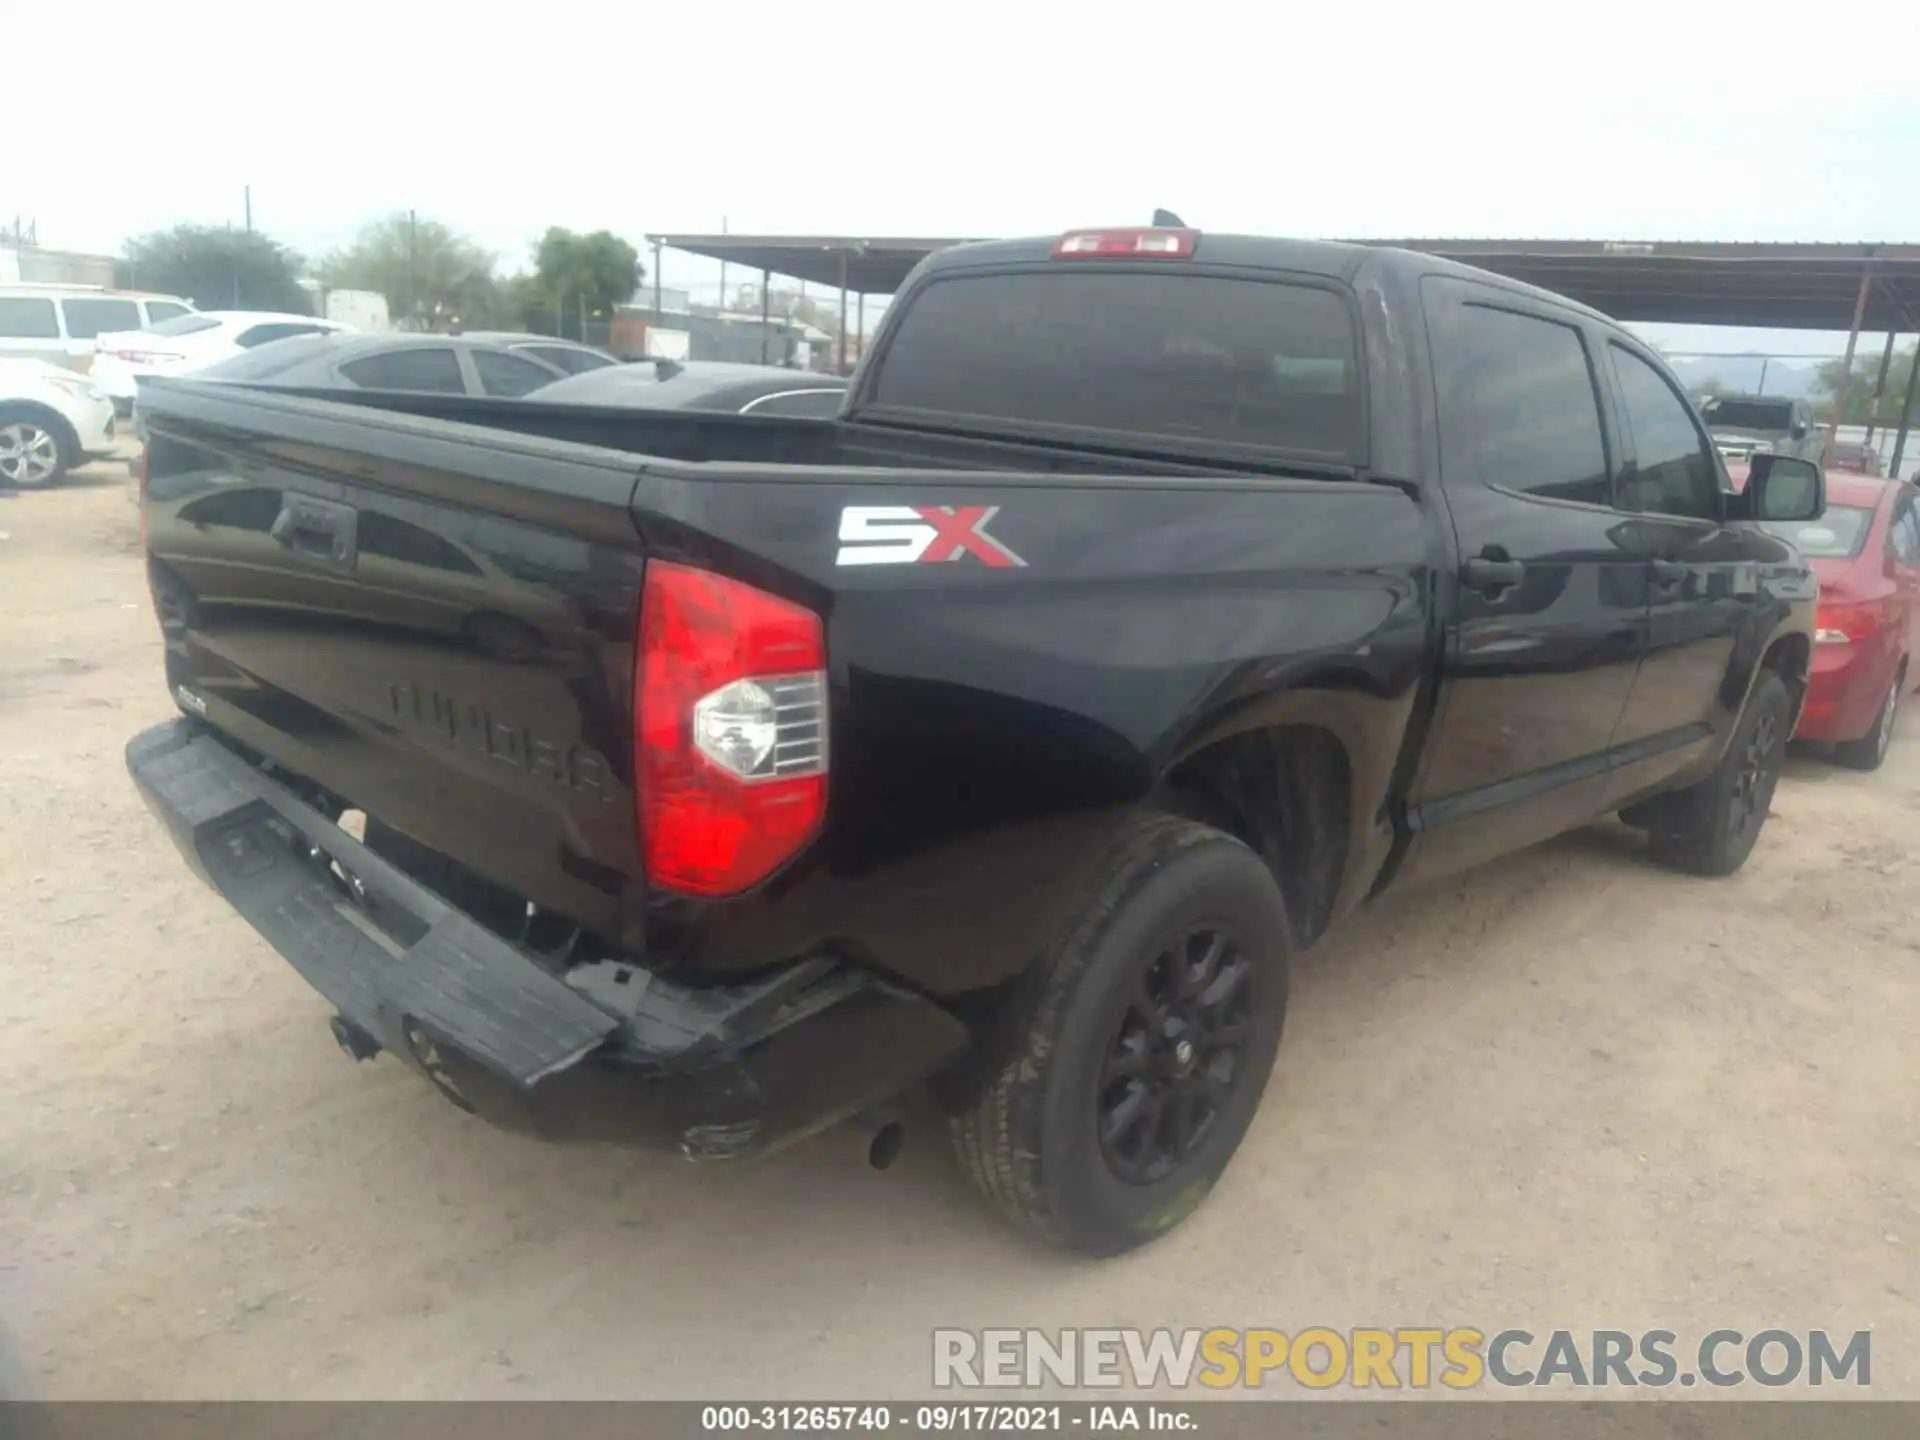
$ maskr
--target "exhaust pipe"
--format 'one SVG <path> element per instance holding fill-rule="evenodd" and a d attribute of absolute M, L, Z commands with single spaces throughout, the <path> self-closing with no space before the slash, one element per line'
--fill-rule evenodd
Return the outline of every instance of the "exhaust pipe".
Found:
<path fill-rule="evenodd" d="M 867 1162 L 874 1171 L 883 1171 L 891 1167 L 899 1157 L 905 1145 L 905 1127 L 891 1110 L 864 1113 L 859 1118 L 859 1124 L 867 1139 Z"/>

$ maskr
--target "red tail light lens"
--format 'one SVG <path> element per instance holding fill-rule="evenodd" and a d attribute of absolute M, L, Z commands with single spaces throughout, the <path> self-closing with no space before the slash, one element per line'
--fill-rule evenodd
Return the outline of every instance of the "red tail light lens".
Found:
<path fill-rule="evenodd" d="M 1825 644 L 1859 643 L 1869 640 L 1881 629 L 1885 613 L 1878 603 L 1822 601 L 1818 608 L 1815 637 L 1816 643 Z"/>
<path fill-rule="evenodd" d="M 1069 232 L 1055 242 L 1051 255 L 1056 259 L 1128 258 L 1186 259 L 1193 255 L 1199 232 L 1191 229 L 1154 228 L 1132 228 L 1111 230 L 1089 230 Z"/>
<path fill-rule="evenodd" d="M 798 853 L 817 834 L 825 814 L 828 759 L 824 628 L 819 616 L 802 607 L 735 581 L 685 565 L 650 561 L 645 572 L 635 686 L 635 769 L 644 863 L 651 883 L 698 897 L 732 895 L 752 887 Z"/>

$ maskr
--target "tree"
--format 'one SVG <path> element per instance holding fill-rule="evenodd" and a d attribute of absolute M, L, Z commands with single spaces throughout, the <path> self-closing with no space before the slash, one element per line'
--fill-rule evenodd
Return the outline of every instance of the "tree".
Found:
<path fill-rule="evenodd" d="M 181 225 L 165 231 L 153 232 L 128 242 L 121 269 L 126 287 L 185 296 L 202 309 L 253 309 L 305 314 L 311 312 L 311 298 L 298 282 L 304 263 L 299 255 L 258 232 L 235 231 L 227 227 Z"/>
<path fill-rule="evenodd" d="M 328 257 L 319 270 L 322 281 L 330 288 L 372 290 L 385 296 L 394 321 L 406 328 L 437 330 L 488 325 L 494 322 L 499 301 L 493 275 L 494 256 L 441 222 L 406 214 L 394 215 L 363 228 L 352 247 Z"/>
<path fill-rule="evenodd" d="M 646 273 L 632 244 L 606 230 L 583 234 L 554 226 L 545 232 L 535 252 L 535 276 L 541 301 L 564 317 L 586 314 L 604 315 L 631 299 Z"/>
<path fill-rule="evenodd" d="M 1880 356 L 1856 354 L 1847 390 L 1846 407 L 1840 423 L 1850 425 L 1868 424 Z M 1876 421 L 1897 424 L 1898 414 L 1915 360 L 1915 348 L 1897 349 L 1891 359 Z M 1823 423 L 1844 372 L 1844 360 L 1834 359 L 1817 365 L 1815 384 L 1811 397 Z"/>

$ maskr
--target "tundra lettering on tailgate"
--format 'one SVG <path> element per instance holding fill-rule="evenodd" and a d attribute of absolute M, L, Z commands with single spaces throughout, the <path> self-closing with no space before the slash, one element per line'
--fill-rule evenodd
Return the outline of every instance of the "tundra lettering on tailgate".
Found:
<path fill-rule="evenodd" d="M 588 748 L 538 738 L 528 729 L 499 718 L 482 706 L 404 683 L 389 686 L 392 716 L 453 746 L 504 761 L 539 778 L 555 781 L 577 792 L 591 792 L 610 802 L 617 798 L 606 761 Z"/>
<path fill-rule="evenodd" d="M 843 566 L 953 562 L 970 555 L 992 568 L 1025 567 L 1025 561 L 986 531 L 1000 506 L 849 506 L 842 509 L 836 565 Z"/>

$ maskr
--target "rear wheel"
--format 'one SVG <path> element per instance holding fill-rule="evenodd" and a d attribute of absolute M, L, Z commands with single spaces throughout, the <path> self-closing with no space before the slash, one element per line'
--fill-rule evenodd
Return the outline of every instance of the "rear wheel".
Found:
<path fill-rule="evenodd" d="M 1906 663 L 1903 659 L 1867 734 L 1858 739 L 1836 745 L 1834 753 L 1837 762 L 1854 770 L 1871 771 L 1879 769 L 1889 751 L 1905 682 Z"/>
<path fill-rule="evenodd" d="M 1277 1049 L 1285 1012 L 1289 929 L 1282 896 L 1266 866 L 1242 843 L 1219 830 L 1171 816 L 1150 815 L 1134 822 L 1081 909 L 1031 978 L 990 1076 L 951 1122 L 956 1148 L 973 1181 L 1010 1219 L 1053 1243 L 1097 1256 L 1121 1253 L 1158 1237 L 1192 1214 L 1223 1173 L 1257 1110 Z"/>
<path fill-rule="evenodd" d="M 44 488 L 57 482 L 76 462 L 75 446 L 62 427 L 37 411 L 15 407 L 0 409 L 0 484 L 20 489 Z"/>
<path fill-rule="evenodd" d="M 1651 850 L 1660 860 L 1702 876 L 1726 876 L 1739 869 L 1748 857 L 1765 822 L 1783 763 L 1793 707 L 1785 684 L 1778 675 L 1766 671 L 1756 683 L 1727 750 L 1716 770 L 1699 784 L 1662 799 L 1646 819 Z"/>

